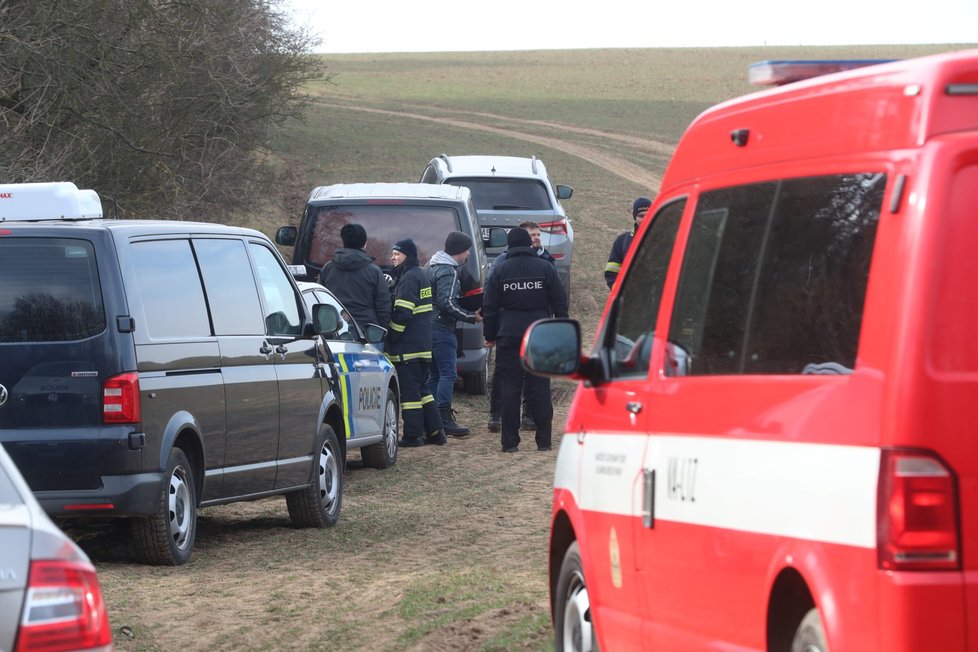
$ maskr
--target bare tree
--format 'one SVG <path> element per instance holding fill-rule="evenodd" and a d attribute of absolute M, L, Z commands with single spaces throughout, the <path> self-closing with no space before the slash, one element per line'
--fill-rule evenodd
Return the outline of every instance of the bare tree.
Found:
<path fill-rule="evenodd" d="M 245 199 L 242 190 L 267 179 L 261 156 L 273 125 L 301 114 L 303 103 L 300 87 L 308 79 L 323 74 L 316 59 L 307 53 L 314 39 L 289 23 L 275 0 L 0 0 L 0 180 L 7 182 L 70 180 L 118 199 L 119 213 L 130 217 L 153 216 L 220 215 Z"/>

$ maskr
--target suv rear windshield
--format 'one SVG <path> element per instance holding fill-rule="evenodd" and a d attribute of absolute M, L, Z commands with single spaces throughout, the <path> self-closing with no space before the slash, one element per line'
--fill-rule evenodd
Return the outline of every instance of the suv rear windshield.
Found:
<path fill-rule="evenodd" d="M 452 185 L 466 187 L 470 189 L 476 210 L 552 210 L 550 199 L 544 184 L 537 180 L 531 179 L 496 178 L 451 178 L 446 181 Z"/>
<path fill-rule="evenodd" d="M 93 245 L 87 240 L 48 238 L 0 238 L 0 319 L 0 343 L 69 341 L 91 337 L 103 331 L 106 325 L 101 291 Z"/>
<path fill-rule="evenodd" d="M 455 209 L 447 206 L 433 206 L 394 204 L 375 205 L 334 205 L 309 208 L 310 213 L 318 210 L 312 231 L 308 262 L 317 267 L 321 267 L 330 260 L 336 249 L 342 247 L 340 231 L 345 224 L 355 223 L 363 226 L 368 238 L 364 250 L 381 266 L 388 266 L 392 247 L 397 241 L 411 237 L 417 246 L 419 257 L 419 263 L 422 267 L 434 253 L 443 248 L 446 234 L 460 229 L 459 217 Z"/>

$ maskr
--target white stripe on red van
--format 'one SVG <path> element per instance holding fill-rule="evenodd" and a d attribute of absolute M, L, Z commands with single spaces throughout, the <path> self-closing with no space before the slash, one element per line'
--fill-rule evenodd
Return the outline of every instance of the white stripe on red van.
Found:
<path fill-rule="evenodd" d="M 642 506 L 642 468 L 656 469 L 654 519 L 681 523 L 870 548 L 876 548 L 876 502 L 880 454 L 879 448 L 707 437 L 671 436 L 644 437 L 633 434 L 587 434 L 579 445 L 577 432 L 564 435 L 555 473 L 555 488 L 571 490 L 578 505 L 585 510 L 640 518 Z M 578 467 L 584 492 L 579 492 L 576 480 Z"/>

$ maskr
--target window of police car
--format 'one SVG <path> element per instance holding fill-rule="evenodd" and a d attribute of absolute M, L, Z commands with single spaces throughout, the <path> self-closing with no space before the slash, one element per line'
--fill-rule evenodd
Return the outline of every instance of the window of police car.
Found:
<path fill-rule="evenodd" d="M 332 295 L 327 292 L 315 290 L 308 290 L 303 293 L 303 297 L 310 312 L 313 305 L 318 303 L 332 305 L 340 316 L 339 327 L 335 334 L 330 335 L 329 339 L 336 339 L 353 342 L 361 339 L 362 337 L 357 325 L 349 313 Z"/>
<path fill-rule="evenodd" d="M 684 256 L 668 339 L 689 353 L 687 373 L 693 375 L 752 374 L 849 373 L 854 368 L 872 251 L 886 182 L 885 174 L 863 173 L 780 180 L 705 192 L 699 198 Z"/>
<path fill-rule="evenodd" d="M 617 313 L 610 334 L 612 338 L 610 372 L 611 378 L 628 378 L 645 377 L 648 372 L 652 339 L 669 263 L 686 202 L 685 198 L 668 204 L 658 211 L 639 245 L 627 274 L 621 281 L 621 287 L 616 299 Z"/>

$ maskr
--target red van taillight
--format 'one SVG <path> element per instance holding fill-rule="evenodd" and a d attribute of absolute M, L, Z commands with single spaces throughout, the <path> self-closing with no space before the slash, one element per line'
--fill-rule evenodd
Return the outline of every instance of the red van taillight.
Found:
<path fill-rule="evenodd" d="M 942 462 L 932 455 L 914 451 L 883 450 L 879 477 L 877 529 L 878 563 L 882 570 L 956 570 L 960 568 L 960 553 L 956 483 L 954 475 Z"/>
<path fill-rule="evenodd" d="M 563 220 L 557 220 L 557 221 L 541 223 L 540 226 L 541 233 L 548 233 L 554 235 L 567 235 L 568 232 L 566 222 Z"/>
<path fill-rule="evenodd" d="M 85 563 L 62 561 L 36 561 L 31 564 L 27 594 L 15 649 L 19 652 L 28 650 L 49 652 L 107 647 L 111 644 L 111 633 L 102 592 L 94 568 Z"/>
<path fill-rule="evenodd" d="M 141 420 L 138 375 L 134 373 L 125 373 L 107 379 L 103 385 L 103 422 L 107 424 L 136 423 Z"/>

